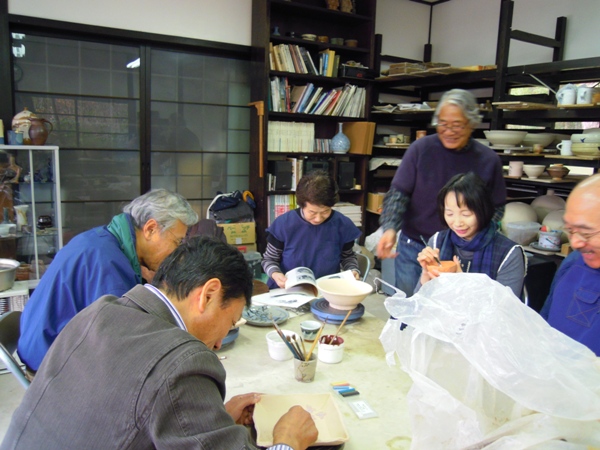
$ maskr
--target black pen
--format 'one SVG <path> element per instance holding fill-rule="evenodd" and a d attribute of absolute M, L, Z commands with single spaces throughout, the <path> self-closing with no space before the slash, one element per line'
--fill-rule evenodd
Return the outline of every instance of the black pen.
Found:
<path fill-rule="evenodd" d="M 423 243 L 425 246 L 426 247 L 428 246 L 427 242 L 423 236 L 421 235 L 420 234 L 420 238 Z M 437 262 L 439 266 L 442 266 L 441 262 L 438 257 L 434 256 L 435 261 Z"/>

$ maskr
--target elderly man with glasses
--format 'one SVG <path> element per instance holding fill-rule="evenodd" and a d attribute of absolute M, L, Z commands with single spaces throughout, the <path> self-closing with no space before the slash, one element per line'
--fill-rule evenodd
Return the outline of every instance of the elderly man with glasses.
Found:
<path fill-rule="evenodd" d="M 491 193 L 495 208 L 494 220 L 498 221 L 503 217 L 506 198 L 506 190 L 501 159 L 494 151 L 471 138 L 472 132 L 481 121 L 476 99 L 470 92 L 455 88 L 442 95 L 432 121 L 438 132 L 417 140 L 407 149 L 384 200 L 380 224 L 383 229 L 383 234 L 377 246 L 378 258 L 395 258 L 395 286 L 411 296 L 422 272 L 416 257 L 424 247 L 423 240 L 427 241 L 433 234 L 446 227 L 440 222 L 436 207 L 437 194 L 449 179 L 460 173 L 473 172 L 483 179 Z M 393 247 L 397 242 L 397 250 L 393 253 Z"/>
<path fill-rule="evenodd" d="M 564 217 L 564 231 L 568 234 L 571 246 L 575 250 L 562 263 L 554 278 L 549 295 L 540 313 L 551 326 L 590 348 L 596 355 L 600 356 L 600 175 L 596 174 L 579 183 L 568 196 Z"/>

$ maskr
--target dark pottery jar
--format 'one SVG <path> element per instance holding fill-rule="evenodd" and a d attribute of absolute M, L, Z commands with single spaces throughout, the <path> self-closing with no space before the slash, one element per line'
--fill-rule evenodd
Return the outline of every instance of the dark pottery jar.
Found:
<path fill-rule="evenodd" d="M 31 124 L 28 133 L 30 138 L 33 145 L 44 145 L 50 133 L 53 129 L 52 123 L 45 119 L 41 118 L 35 118 L 31 117 L 29 120 Z"/>

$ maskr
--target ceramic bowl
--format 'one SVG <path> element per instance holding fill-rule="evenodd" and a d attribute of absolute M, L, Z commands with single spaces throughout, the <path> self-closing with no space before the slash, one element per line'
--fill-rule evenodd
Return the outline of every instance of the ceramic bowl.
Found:
<path fill-rule="evenodd" d="M 571 149 L 572 153 L 577 156 L 600 156 L 600 143 L 573 143 Z"/>
<path fill-rule="evenodd" d="M 570 171 L 567 167 L 563 166 L 551 166 L 547 168 L 547 170 L 548 174 L 555 180 L 564 178 Z"/>
<path fill-rule="evenodd" d="M 322 295 L 329 303 L 332 308 L 340 310 L 352 310 L 371 293 L 373 289 L 370 284 L 356 280 L 350 280 L 338 278 L 317 280 L 317 286 Z"/>
<path fill-rule="evenodd" d="M 439 261 L 441 262 L 441 266 L 437 264 L 427 266 L 429 271 L 433 271 L 431 270 L 436 269 L 440 272 L 443 273 L 453 273 L 457 271 L 457 267 L 455 262 L 451 260 L 447 260 L 445 261 Z"/>
<path fill-rule="evenodd" d="M 527 134 L 527 131 L 504 130 L 485 130 L 484 133 L 487 139 L 494 145 L 519 145 L 523 140 Z"/>
<path fill-rule="evenodd" d="M 10 259 L 2 258 L 0 261 L 0 291 L 4 291 L 9 289 L 13 287 L 15 281 L 17 268 L 18 268 L 20 264 L 18 261 Z"/>
<path fill-rule="evenodd" d="M 317 37 L 315 34 L 302 34 L 302 39 L 311 41 L 315 41 Z"/>
<path fill-rule="evenodd" d="M 533 147 L 534 144 L 540 144 L 543 148 L 547 147 L 554 141 L 555 137 L 555 133 L 530 133 L 528 132 L 523 140 L 522 139 L 521 145 L 528 147 Z"/>
<path fill-rule="evenodd" d="M 527 165 L 527 164 L 523 166 L 523 170 L 527 175 L 529 178 L 533 179 L 537 178 L 545 171 L 546 167 L 545 165 Z"/>
<path fill-rule="evenodd" d="M 600 143 L 600 133 L 583 133 L 581 134 L 575 134 L 571 135 L 571 141 L 574 143 Z"/>

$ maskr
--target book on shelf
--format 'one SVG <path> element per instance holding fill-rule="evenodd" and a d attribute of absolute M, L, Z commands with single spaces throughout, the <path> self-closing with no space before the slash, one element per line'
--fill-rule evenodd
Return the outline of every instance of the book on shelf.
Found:
<path fill-rule="evenodd" d="M 309 113 L 309 112 L 313 107 L 317 100 L 320 96 L 323 89 L 323 87 L 317 87 L 311 96 L 310 100 L 307 103 L 305 108 L 301 112 L 305 113 Z"/>
<path fill-rule="evenodd" d="M 323 112 L 323 115 L 332 115 L 332 111 L 333 111 L 342 93 L 343 88 L 339 87 L 334 89 L 335 91 L 333 96 L 332 97 L 329 101 L 329 103 Z"/>
<path fill-rule="evenodd" d="M 295 122 L 268 121 L 267 152 L 304 152 L 309 153 L 313 151 L 313 144 L 315 132 L 315 123 Z"/>
<path fill-rule="evenodd" d="M 294 73 L 319 75 L 319 73 L 310 54 L 306 49 L 295 44 L 280 44 L 274 45 L 271 41 L 269 44 L 269 59 L 271 70 L 280 71 L 285 71 Z"/>
<path fill-rule="evenodd" d="M 300 101 L 296 112 L 300 113 L 304 111 L 305 105 L 307 104 L 308 100 L 312 94 L 314 89 L 314 85 L 312 83 L 308 83 L 307 88 Z"/>
<path fill-rule="evenodd" d="M 309 73 L 313 75 L 318 75 L 318 72 L 316 67 L 309 52 L 303 47 L 299 47 L 299 50 L 301 54 L 303 60 L 307 69 L 307 73 Z"/>
<path fill-rule="evenodd" d="M 329 77 L 333 77 L 333 70 L 335 63 L 335 51 L 328 48 L 327 52 L 328 56 L 327 61 L 327 65 L 326 76 Z"/>
<path fill-rule="evenodd" d="M 291 210 L 296 209 L 296 198 L 294 194 L 275 194 L 267 196 L 268 214 L 268 224 L 270 225 L 276 218 L 285 213 Z"/>
<path fill-rule="evenodd" d="M 291 108 L 289 112 L 296 112 L 303 96 L 307 89 L 307 85 L 302 86 L 296 85 L 291 88 L 290 97 L 290 106 Z"/>

